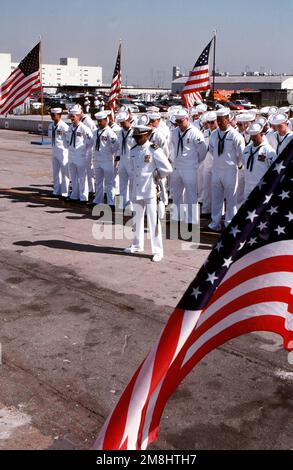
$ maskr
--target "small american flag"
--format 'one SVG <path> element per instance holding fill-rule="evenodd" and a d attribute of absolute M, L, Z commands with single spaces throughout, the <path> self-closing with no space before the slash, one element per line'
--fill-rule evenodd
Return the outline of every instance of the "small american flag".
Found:
<path fill-rule="evenodd" d="M 121 76 L 121 45 L 120 43 L 119 47 L 114 71 L 112 81 L 110 93 L 108 104 L 108 108 L 112 111 L 112 116 L 114 119 L 114 115 L 116 107 L 116 102 L 119 96 L 119 95 L 121 88 L 122 77 Z"/>
<path fill-rule="evenodd" d="M 39 58 L 40 48 L 40 43 L 38 43 L 19 64 L 4 83 L 0 86 L 0 114 L 6 115 L 9 111 L 22 104 L 25 100 L 28 97 L 33 93 L 41 89 L 40 74 L 40 62 Z"/>
<path fill-rule="evenodd" d="M 200 93 L 202 91 L 210 89 L 209 70 L 209 57 L 210 49 L 213 39 L 212 39 L 201 54 L 195 64 L 186 82 L 182 92 L 182 98 L 184 102 L 185 107 L 189 108 L 193 106 L 195 102 L 202 102 L 202 97 Z"/>
<path fill-rule="evenodd" d="M 293 350 L 293 212 L 292 207 L 293 185 L 293 141 L 291 141 L 273 164 L 245 202 L 224 232 L 166 324 L 157 342 L 133 377 L 110 416 L 104 425 L 95 444 L 94 449 L 145 449 L 157 437 L 160 420 L 167 400 L 182 380 L 205 355 L 227 341 L 246 333 L 257 331 L 270 331 L 282 336 L 286 350 Z"/>

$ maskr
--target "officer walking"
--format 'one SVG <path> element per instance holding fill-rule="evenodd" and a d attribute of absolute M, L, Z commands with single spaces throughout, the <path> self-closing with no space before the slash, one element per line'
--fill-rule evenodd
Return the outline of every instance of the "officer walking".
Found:
<path fill-rule="evenodd" d="M 128 253 L 142 252 L 144 249 L 144 215 L 146 210 L 151 240 L 152 253 L 153 253 L 152 261 L 157 262 L 161 261 L 163 257 L 163 245 L 161 228 L 157 210 L 157 191 L 155 179 L 155 172 L 159 178 L 165 177 L 172 172 L 172 167 L 164 153 L 156 144 L 152 144 L 148 139 L 152 129 L 150 127 L 142 125 L 135 125 L 133 132 L 133 137 L 137 144 L 130 150 L 130 161 L 132 173 L 132 199 L 135 213 L 134 222 L 134 233 L 132 245 L 124 251 Z"/>
<path fill-rule="evenodd" d="M 66 134 L 68 130 L 68 125 L 61 119 L 62 112 L 62 108 L 51 108 L 50 112 L 51 118 L 53 122 L 49 125 L 48 134 L 52 142 L 52 160 L 53 182 L 53 195 L 67 198 L 69 189 L 69 178 L 68 155 L 68 145 L 66 137 Z"/>

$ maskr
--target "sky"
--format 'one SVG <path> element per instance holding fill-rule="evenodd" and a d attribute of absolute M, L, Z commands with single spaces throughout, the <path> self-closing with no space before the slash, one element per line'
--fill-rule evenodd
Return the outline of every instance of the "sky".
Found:
<path fill-rule="evenodd" d="M 179 65 L 183 72 L 188 72 L 193 66 L 198 57 L 213 35 L 213 30 L 217 29 L 216 56 L 216 68 L 220 71 L 227 71 L 231 74 L 251 70 L 293 73 L 292 32 L 293 0 L 227 0 L 223 1 L 209 0 L 205 2 L 193 0 L 51 0 L 44 2 L 38 0 L 9 0 L 1 8 L 0 53 L 7 52 L 12 53 L 12 61 L 19 62 L 42 37 L 43 63 L 58 64 L 60 57 L 78 57 L 80 65 L 99 65 L 103 67 L 103 83 L 109 83 L 112 76 L 118 48 L 119 39 L 122 39 L 122 75 L 124 84 L 140 86 L 171 86 L 172 66 Z"/>

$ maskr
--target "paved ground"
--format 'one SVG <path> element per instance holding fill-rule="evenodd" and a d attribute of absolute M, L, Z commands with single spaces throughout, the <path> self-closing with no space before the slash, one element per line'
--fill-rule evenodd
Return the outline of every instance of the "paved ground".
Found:
<path fill-rule="evenodd" d="M 1 130 L 0 135 L 0 220 L 1 242 L 0 287 L 0 340 L 2 347 L 2 364 L 0 368 L 0 449 L 82 449 L 90 447 L 102 424 L 134 372 L 157 337 L 166 319 L 209 252 L 213 239 L 202 239 L 198 250 L 182 250 L 181 241 L 165 241 L 165 260 L 155 265 L 150 260 L 148 242 L 145 255 L 125 256 L 121 250 L 129 243 L 125 240 L 97 240 L 91 235 L 95 221 L 87 209 L 50 198 L 50 153 L 48 148 L 30 145 L 31 137 L 24 133 Z M 283 350 L 280 338 L 274 335 L 260 333 L 248 335 L 228 343 L 207 356 L 185 380 L 169 401 L 162 419 L 159 439 L 152 447 L 163 449 L 292 449 L 293 371 Z"/>

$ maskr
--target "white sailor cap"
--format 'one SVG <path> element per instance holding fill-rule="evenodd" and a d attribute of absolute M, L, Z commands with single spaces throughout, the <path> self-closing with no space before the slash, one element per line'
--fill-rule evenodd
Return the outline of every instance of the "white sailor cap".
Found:
<path fill-rule="evenodd" d="M 278 108 L 275 106 L 270 106 L 268 110 L 268 115 L 276 114 L 278 112 Z"/>
<path fill-rule="evenodd" d="M 174 114 L 174 115 L 177 121 L 177 119 L 182 119 L 187 118 L 189 117 L 188 112 L 186 109 L 182 108 L 183 109 L 178 109 Z"/>
<path fill-rule="evenodd" d="M 290 110 L 289 106 L 283 106 L 285 107 L 281 107 L 278 109 L 278 113 L 287 113 L 285 114 L 289 113 L 289 108 Z"/>
<path fill-rule="evenodd" d="M 206 122 L 211 122 L 216 120 L 217 119 L 217 115 L 215 111 L 210 111 L 206 113 L 205 112 Z"/>
<path fill-rule="evenodd" d="M 139 118 L 137 122 L 138 125 L 142 125 L 147 126 L 149 124 L 150 120 L 148 115 L 146 114 L 142 114 Z"/>
<path fill-rule="evenodd" d="M 287 114 L 283 113 L 276 113 L 272 115 L 271 115 L 269 119 L 270 124 L 275 125 L 277 125 L 285 123 L 288 121 L 288 117 Z"/>
<path fill-rule="evenodd" d="M 230 116 L 231 111 L 230 110 L 230 109 L 226 107 L 223 107 L 216 110 L 216 113 L 217 117 L 228 116 Z"/>
<path fill-rule="evenodd" d="M 119 108 L 118 113 L 125 111 L 128 112 L 128 106 L 127 105 L 123 105 Z"/>
<path fill-rule="evenodd" d="M 270 109 L 270 106 L 264 106 L 266 107 L 262 107 L 260 110 L 260 114 L 268 114 Z"/>
<path fill-rule="evenodd" d="M 55 108 L 51 108 L 50 110 L 50 114 L 60 114 L 62 113 L 62 109 L 61 107 L 57 107 Z"/>
<path fill-rule="evenodd" d="M 148 112 L 147 114 L 150 120 L 157 120 L 161 118 L 161 114 L 158 112 Z"/>
<path fill-rule="evenodd" d="M 152 128 L 148 126 L 144 125 L 135 125 L 133 129 L 133 137 L 146 134 L 152 131 Z"/>
<path fill-rule="evenodd" d="M 125 121 L 129 119 L 130 117 L 129 113 L 126 111 L 122 111 L 117 114 L 116 119 L 117 123 L 120 123 Z"/>
<path fill-rule="evenodd" d="M 201 123 L 205 123 L 206 121 L 206 114 L 208 113 L 204 113 L 200 116 L 199 120 L 200 118 Z"/>
<path fill-rule="evenodd" d="M 263 126 L 259 123 L 251 123 L 247 129 L 246 132 L 247 134 L 252 136 L 257 135 L 261 133 L 263 129 Z"/>
<path fill-rule="evenodd" d="M 97 120 L 107 119 L 109 114 L 112 112 L 108 113 L 108 112 L 104 110 L 104 111 L 97 112 L 95 115 L 96 120 L 99 121 Z"/>
<path fill-rule="evenodd" d="M 203 103 L 199 104 L 194 108 L 196 109 L 198 113 L 205 113 L 207 110 L 207 105 Z"/>
<path fill-rule="evenodd" d="M 161 109 L 156 106 L 150 106 L 146 108 L 147 112 L 159 112 L 160 110 Z"/>
<path fill-rule="evenodd" d="M 171 114 L 168 118 L 169 120 L 172 124 L 176 124 L 176 116 L 175 114 Z"/>
<path fill-rule="evenodd" d="M 247 112 L 239 114 L 236 117 L 236 121 L 237 123 L 250 122 L 254 120 L 255 118 L 255 113 Z"/>
<path fill-rule="evenodd" d="M 261 116 L 257 118 L 256 123 L 260 124 L 263 128 L 267 123 L 268 122 L 266 118 L 262 116 Z"/>
<path fill-rule="evenodd" d="M 78 104 L 77 104 L 73 106 L 69 109 L 69 114 L 72 115 L 78 115 L 82 113 L 82 109 L 80 105 Z"/>

